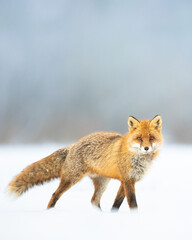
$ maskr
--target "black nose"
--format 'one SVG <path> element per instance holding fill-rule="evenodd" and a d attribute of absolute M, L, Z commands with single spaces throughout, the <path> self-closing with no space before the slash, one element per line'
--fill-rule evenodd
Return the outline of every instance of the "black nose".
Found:
<path fill-rule="evenodd" d="M 149 150 L 149 147 L 147 147 L 143 148 L 147 151 Z"/>

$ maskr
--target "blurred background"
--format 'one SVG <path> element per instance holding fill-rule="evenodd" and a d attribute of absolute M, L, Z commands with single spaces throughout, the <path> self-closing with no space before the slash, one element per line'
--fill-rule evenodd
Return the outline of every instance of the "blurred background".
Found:
<path fill-rule="evenodd" d="M 163 131 L 171 142 L 192 143 L 192 112 L 191 108 L 192 98 L 192 1 L 186 0 L 150 0 L 146 1 L 96 0 L 8 0 L 0 0 L 0 143 L 36 143 L 49 141 L 63 142 L 76 140 L 83 136 L 96 131 L 115 131 L 123 133 L 127 132 L 127 118 L 131 115 L 141 119 L 150 119 L 161 113 L 163 120 Z"/>

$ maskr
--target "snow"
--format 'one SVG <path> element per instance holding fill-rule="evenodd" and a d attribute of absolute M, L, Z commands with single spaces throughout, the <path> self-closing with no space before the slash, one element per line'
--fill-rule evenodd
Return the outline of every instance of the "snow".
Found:
<path fill-rule="evenodd" d="M 4 145 L 0 145 L 0 239 L 5 240 L 9 239 L 13 240 L 32 239 L 54 239 L 58 237 L 65 240 L 76 239 L 158 239 L 192 239 L 192 177 L 191 173 L 192 165 L 192 146 L 188 145 L 168 145 L 164 144 L 162 151 L 158 159 L 156 159 L 152 167 L 144 179 L 136 184 L 136 193 L 139 210 L 133 212 L 129 210 L 126 200 L 124 200 L 119 212 L 110 212 L 110 208 L 112 204 L 119 186 L 119 181 L 112 180 L 103 196 L 101 203 L 102 211 L 92 207 L 90 200 L 93 193 L 93 185 L 89 178 L 85 178 L 73 187 L 62 196 L 57 203 L 54 209 L 46 210 L 46 207 L 52 194 L 59 184 L 59 179 L 40 186 L 35 187 L 19 198 L 15 199 L 6 193 L 6 188 L 11 179 L 25 167 L 31 163 L 38 160 L 64 146 L 52 144 L 39 145 L 9 146 Z"/>

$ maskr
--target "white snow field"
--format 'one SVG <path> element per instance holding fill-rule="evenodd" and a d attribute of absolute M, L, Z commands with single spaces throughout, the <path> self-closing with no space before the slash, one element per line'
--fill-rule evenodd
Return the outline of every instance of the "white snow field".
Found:
<path fill-rule="evenodd" d="M 59 239 L 64 239 L 68 240 L 75 239 L 111 239 L 153 239 L 157 240 L 173 239 L 192 240 L 192 145 L 164 145 L 161 153 L 144 179 L 136 184 L 136 193 L 138 205 L 138 211 L 130 211 L 126 200 L 124 200 L 119 212 L 111 213 L 110 209 L 119 186 L 119 182 L 112 179 L 104 195 L 101 202 L 102 211 L 92 207 L 90 200 L 93 193 L 93 186 L 90 178 L 85 178 L 61 196 L 54 209 L 45 210 L 52 194 L 56 189 L 59 183 L 59 179 L 31 189 L 21 197 L 17 199 L 9 196 L 6 191 L 6 187 L 13 177 L 17 174 L 25 167 L 31 163 L 41 159 L 59 148 L 65 146 L 50 144 L 38 145 L 10 146 L 0 145 L 0 240 L 44 239 L 48 240 Z"/>

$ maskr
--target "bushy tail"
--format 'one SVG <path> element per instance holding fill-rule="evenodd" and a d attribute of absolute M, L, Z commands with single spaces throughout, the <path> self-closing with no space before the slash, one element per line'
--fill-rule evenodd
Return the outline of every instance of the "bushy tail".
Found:
<path fill-rule="evenodd" d="M 12 193 L 14 193 L 18 196 L 22 195 L 27 190 L 35 185 L 43 184 L 46 181 L 48 181 L 52 179 L 60 177 L 61 169 L 62 166 L 65 160 L 68 153 L 68 148 L 63 148 L 44 158 L 43 159 L 32 164 L 27 167 L 19 174 L 12 180 L 8 186 L 8 191 Z"/>

